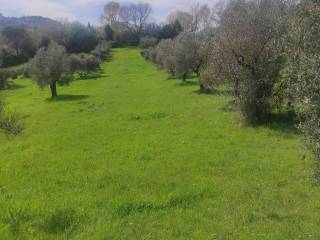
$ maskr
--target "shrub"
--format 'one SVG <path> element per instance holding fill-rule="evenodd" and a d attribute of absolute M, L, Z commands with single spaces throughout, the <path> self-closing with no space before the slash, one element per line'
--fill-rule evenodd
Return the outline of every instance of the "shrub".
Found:
<path fill-rule="evenodd" d="M 142 37 L 144 38 L 140 38 L 140 48 L 144 49 L 148 49 L 148 48 L 156 46 L 157 42 L 158 44 L 158 39 L 154 37 Z"/>
<path fill-rule="evenodd" d="M 112 44 L 111 43 L 106 41 L 102 41 L 102 42 L 98 44 L 96 48 L 91 52 L 91 54 L 100 59 L 103 60 L 107 57 L 112 46 Z"/>
<path fill-rule="evenodd" d="M 6 112 L 8 113 L 4 113 L 3 116 L 0 117 L 0 127 L 6 134 L 11 135 L 18 135 L 23 131 L 24 127 L 21 121 L 21 120 L 20 116 L 13 112 Z"/>
<path fill-rule="evenodd" d="M 157 46 L 155 50 L 156 52 L 155 62 L 161 67 L 165 69 L 173 76 L 175 75 L 175 43 L 172 39 L 161 40 L 160 42 Z"/>
<path fill-rule="evenodd" d="M 79 55 L 74 54 L 70 56 L 71 62 L 71 68 L 72 72 L 77 73 L 79 74 L 80 78 L 84 79 L 85 78 L 91 73 L 96 71 L 100 69 L 100 62 L 99 58 L 89 54 L 77 54 Z"/>
<path fill-rule="evenodd" d="M 151 47 L 147 49 L 142 49 L 140 52 L 142 57 L 149 61 L 151 61 L 151 62 L 156 64 L 157 63 L 156 60 L 156 52 L 155 47 Z"/>
<path fill-rule="evenodd" d="M 21 120 L 20 116 L 13 112 L 11 112 L 6 109 L 4 101 L 1 98 L 0 100 L 0 129 L 1 129 L 8 135 L 18 135 L 23 131 L 24 127 Z"/>
<path fill-rule="evenodd" d="M 0 67 L 6 67 L 14 65 L 17 63 L 17 58 L 19 57 L 14 49 L 9 47 L 10 46 L 2 45 L 4 46 L 0 46 Z"/>
<path fill-rule="evenodd" d="M 8 85 L 8 80 L 10 79 L 14 79 L 19 78 L 17 77 L 23 73 L 23 67 L 16 67 L 18 68 L 14 68 L 0 69 L 0 90 L 5 89 Z"/>

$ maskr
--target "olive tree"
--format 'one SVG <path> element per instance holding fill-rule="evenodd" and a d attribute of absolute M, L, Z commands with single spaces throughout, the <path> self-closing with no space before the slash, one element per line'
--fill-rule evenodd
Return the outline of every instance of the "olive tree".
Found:
<path fill-rule="evenodd" d="M 52 41 L 47 48 L 40 48 L 37 52 L 34 58 L 29 62 L 28 67 L 29 74 L 39 87 L 43 89 L 44 87 L 49 86 L 51 91 L 52 98 L 57 97 L 57 84 L 65 84 L 69 83 L 72 79 L 70 68 L 70 60 L 66 52 L 65 48 Z"/>
<path fill-rule="evenodd" d="M 295 9 L 293 17 L 290 20 L 290 33 L 288 42 L 291 43 L 290 52 L 290 62 L 291 64 L 290 71 L 292 90 L 295 94 L 296 98 L 297 111 L 301 118 L 301 127 L 305 134 L 308 145 L 310 146 L 316 155 L 317 159 L 320 160 L 320 92 L 320 17 L 320 3 L 316 0 L 303 0 Z M 320 164 L 318 161 L 318 169 L 320 174 Z"/>
<path fill-rule="evenodd" d="M 215 49 L 215 53 L 219 52 L 223 63 L 219 66 L 223 69 L 219 71 L 223 78 L 231 80 L 234 84 L 236 96 L 239 105 L 244 118 L 247 123 L 253 123 L 257 121 L 265 119 L 270 113 L 273 105 L 272 101 L 273 89 L 279 75 L 285 64 L 285 58 L 283 46 L 283 41 L 286 30 L 286 19 L 289 7 L 287 1 L 283 0 L 251 0 L 247 1 L 243 0 L 232 0 L 227 6 L 219 18 L 216 41 Z"/>
<path fill-rule="evenodd" d="M 194 72 L 199 76 L 200 72 L 200 69 L 202 62 L 201 56 L 199 51 L 201 43 L 201 37 L 199 34 L 190 32 L 190 33 L 186 32 L 180 34 L 175 40 L 175 47 L 174 51 L 175 59 L 174 65 L 175 65 L 174 71 L 174 75 L 179 78 L 185 81 L 188 74 Z"/>
<path fill-rule="evenodd" d="M 204 59 L 201 53 L 203 35 L 199 33 L 191 32 L 182 32 L 179 36 L 172 40 L 162 40 L 158 45 L 155 50 L 156 58 L 156 62 L 168 71 L 172 76 L 176 77 L 185 81 L 189 73 L 195 73 L 200 77 L 200 69 L 204 63 Z"/>
<path fill-rule="evenodd" d="M 160 41 L 155 50 L 156 54 L 155 58 L 155 62 L 161 67 L 165 69 L 172 75 L 176 74 L 175 73 L 174 69 L 175 67 L 175 41 L 171 39 L 168 39 Z"/>

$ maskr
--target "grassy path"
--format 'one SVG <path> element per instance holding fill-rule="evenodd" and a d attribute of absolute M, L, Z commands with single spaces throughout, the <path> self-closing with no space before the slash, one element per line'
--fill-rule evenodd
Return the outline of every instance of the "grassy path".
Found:
<path fill-rule="evenodd" d="M 11 139 L 0 134 L 0 239 L 138 239 L 271 239 L 317 239 L 320 235 L 320 188 L 313 185 L 311 159 L 303 160 L 304 152 L 298 136 L 292 128 L 278 123 L 256 128 L 246 128 L 238 124 L 238 113 L 224 110 L 230 99 L 222 95 L 200 95 L 196 93 L 197 87 L 193 79 L 184 85 L 175 80 L 167 80 L 167 75 L 142 59 L 137 49 L 115 49 L 113 53 L 113 60 L 103 64 L 104 74 L 100 77 L 83 81 L 76 81 L 69 86 L 58 88 L 59 101 L 48 101 L 49 90 L 41 91 L 27 79 L 19 79 L 11 90 L 4 91 L 10 106 L 23 116 L 27 128 L 21 136 Z"/>

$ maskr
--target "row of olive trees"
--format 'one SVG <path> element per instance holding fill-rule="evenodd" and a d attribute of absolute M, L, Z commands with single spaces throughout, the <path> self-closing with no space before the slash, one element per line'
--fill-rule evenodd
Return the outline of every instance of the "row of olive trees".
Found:
<path fill-rule="evenodd" d="M 283 100 L 289 101 L 290 107 L 295 106 L 295 110 L 300 117 L 301 125 L 313 150 L 320 160 L 320 79 L 319 75 L 320 59 L 320 49 L 319 45 L 320 33 L 320 3 L 316 0 L 291 1 L 287 0 L 231 0 L 219 6 L 218 11 L 212 11 L 210 17 L 206 17 L 202 24 L 198 27 L 197 15 L 195 10 L 189 14 L 178 12 L 169 18 L 179 19 L 186 31 L 174 39 L 162 40 L 157 45 L 142 50 L 142 55 L 165 69 L 173 76 L 186 80 L 189 73 L 195 73 L 199 76 L 201 89 L 220 83 L 229 83 L 233 88 L 234 97 L 246 123 L 253 124 L 268 119 L 275 107 L 281 106 Z M 201 12 L 208 12 L 205 7 L 200 6 Z M 290 73 L 288 78 L 283 72 L 288 72 L 288 68 Z"/>
<path fill-rule="evenodd" d="M 235 96 L 245 119 L 248 123 L 253 123 L 267 118 L 277 104 L 277 100 L 285 98 L 294 105 L 295 111 L 299 116 L 300 126 L 305 134 L 307 142 L 320 161 L 320 33 L 320 2 L 316 0 L 291 1 L 283 0 L 266 0 L 252 1 L 235 0 L 230 2 L 220 15 L 217 30 L 212 44 L 211 65 L 217 75 L 212 79 L 221 78 L 232 83 L 235 90 Z M 289 68 L 289 77 L 284 79 L 281 73 Z"/>
<path fill-rule="evenodd" d="M 240 108 L 245 121 L 251 124 L 264 119 L 270 114 L 274 106 L 274 87 L 281 76 L 281 72 L 287 63 L 286 46 L 287 21 L 292 5 L 285 0 L 232 0 L 219 12 L 212 13 L 211 22 L 204 21 L 203 28 L 191 28 L 192 31 L 183 32 L 175 39 L 164 40 L 154 47 L 141 52 L 144 56 L 167 70 L 172 75 L 185 81 L 189 73 L 196 73 L 200 78 L 201 91 L 215 83 L 226 82 L 231 83 L 234 89 L 234 96 Z M 190 20 L 189 26 L 200 20 Z M 206 9 L 205 4 L 203 8 L 199 5 L 198 9 Z M 197 18 L 195 13 L 193 18 Z"/>
<path fill-rule="evenodd" d="M 204 41 L 205 35 L 201 33 L 189 32 L 183 32 L 174 39 L 169 39 L 160 41 L 158 45 L 151 47 L 148 49 L 142 50 L 142 55 L 147 59 L 161 66 L 162 68 L 167 69 L 170 74 L 175 77 L 186 81 L 187 76 L 191 73 L 195 73 L 200 76 L 201 67 L 204 62 L 205 55 L 203 50 L 204 46 Z"/>
<path fill-rule="evenodd" d="M 85 78 L 92 72 L 99 70 L 101 61 L 107 57 L 111 45 L 106 42 L 102 42 L 93 50 L 91 54 L 84 54 L 86 53 L 68 55 L 65 47 L 53 41 L 51 41 L 47 47 L 43 47 L 38 50 L 34 58 L 29 61 L 28 66 L 28 73 L 41 89 L 49 86 L 51 91 L 51 97 L 54 98 L 58 96 L 57 89 L 57 84 L 62 85 L 69 84 L 73 79 L 74 73 L 78 73 L 81 78 Z"/>

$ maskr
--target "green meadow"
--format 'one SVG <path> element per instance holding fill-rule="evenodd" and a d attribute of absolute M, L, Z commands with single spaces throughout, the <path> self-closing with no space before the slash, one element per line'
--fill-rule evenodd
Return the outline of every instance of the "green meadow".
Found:
<path fill-rule="evenodd" d="M 30 79 L 16 79 L 4 94 L 10 109 L 22 117 L 25 128 L 21 135 L 14 137 L 0 133 L 0 239 L 72 239 L 77 240 L 114 239 L 200 239 L 274 240 L 297 239 L 320 239 L 320 190 L 313 177 L 313 159 L 303 145 L 301 136 L 294 126 L 283 120 L 286 116 L 276 115 L 269 122 L 252 127 L 247 127 L 241 124 L 239 112 L 230 107 L 231 98 L 227 90 L 221 89 L 211 94 L 198 94 L 197 79 L 189 79 L 186 83 L 168 78 L 167 74 L 142 58 L 138 49 L 113 49 L 111 59 L 103 63 L 101 74 L 85 80 L 76 80 L 69 86 L 58 87 L 59 97 L 54 101 L 49 99 L 49 89 L 39 90 Z"/>

